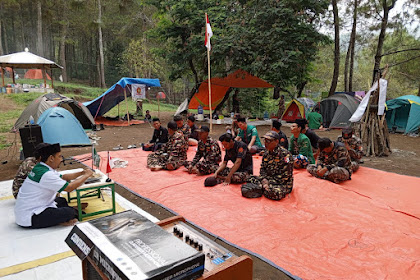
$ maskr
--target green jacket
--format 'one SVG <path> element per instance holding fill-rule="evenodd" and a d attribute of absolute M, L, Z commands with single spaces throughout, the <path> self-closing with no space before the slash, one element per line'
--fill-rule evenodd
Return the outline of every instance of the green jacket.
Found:
<path fill-rule="evenodd" d="M 295 143 L 295 139 L 294 135 L 291 136 L 289 146 L 289 151 L 293 154 L 291 155 L 296 155 L 300 154 L 306 156 L 311 164 L 315 164 L 315 160 L 313 155 L 311 143 L 308 137 L 301 133 L 300 134 L 297 140 L 297 143 Z"/>
<path fill-rule="evenodd" d="M 263 147 L 258 135 L 258 133 L 256 127 L 252 125 L 247 125 L 246 134 L 247 137 L 244 137 L 244 131 L 241 129 L 239 129 L 239 131 L 238 135 L 242 140 L 244 142 L 248 145 L 251 140 L 252 136 L 256 136 L 256 139 L 254 145 L 258 146 L 259 147 Z"/>

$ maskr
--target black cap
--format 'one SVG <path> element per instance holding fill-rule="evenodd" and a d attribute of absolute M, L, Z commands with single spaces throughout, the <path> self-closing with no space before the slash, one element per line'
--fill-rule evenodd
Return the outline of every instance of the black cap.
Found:
<path fill-rule="evenodd" d="M 195 130 L 198 132 L 210 132 L 210 130 L 208 126 L 204 125 L 201 126 L 197 129 Z"/>

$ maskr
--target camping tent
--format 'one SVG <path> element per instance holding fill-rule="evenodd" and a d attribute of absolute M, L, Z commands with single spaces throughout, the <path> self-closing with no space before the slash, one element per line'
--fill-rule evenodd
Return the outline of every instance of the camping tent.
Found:
<path fill-rule="evenodd" d="M 274 87 L 274 86 L 257 77 L 252 75 L 245 71 L 241 70 L 238 70 L 233 73 L 227 76 L 222 78 L 218 77 L 214 78 L 211 78 L 211 95 L 212 105 L 211 103 L 212 110 L 216 108 L 223 100 L 229 88 L 270 88 Z M 197 109 L 200 103 L 205 111 L 209 109 L 209 101 L 208 80 L 205 81 L 201 83 L 197 93 L 196 92 L 190 101 L 188 108 L 191 109 Z"/>
<path fill-rule="evenodd" d="M 41 128 L 44 143 L 58 143 L 62 146 L 87 145 L 91 145 L 90 141 L 79 121 L 77 120 L 75 116 L 65 109 L 60 107 L 53 107 L 44 111 L 38 120 L 38 123 Z"/>
<path fill-rule="evenodd" d="M 419 132 L 420 122 L 420 97 L 412 95 L 406 95 L 390 100 L 386 102 L 387 107 L 386 118 L 389 130 L 394 130 L 398 132 L 410 133 L 414 133 Z"/>
<path fill-rule="evenodd" d="M 290 102 L 288 103 L 284 112 L 282 116 L 282 120 L 284 120 L 288 122 L 291 122 L 299 118 L 306 118 L 306 116 L 312 109 L 316 104 L 315 103 L 312 99 L 308 98 L 297 98 L 299 99 L 294 99 Z"/>
<path fill-rule="evenodd" d="M 188 109 L 188 98 L 186 98 L 179 106 L 176 111 L 174 115 L 175 116 L 179 115 L 187 111 Z"/>
<path fill-rule="evenodd" d="M 151 79 L 129 78 L 121 78 L 118 82 L 111 87 L 104 93 L 100 96 L 93 100 L 85 103 L 84 104 L 89 110 L 94 118 L 103 115 L 126 98 L 131 96 L 131 85 L 143 84 L 149 87 L 161 87 L 159 79 Z"/>
<path fill-rule="evenodd" d="M 27 71 L 24 76 L 25 79 L 43 79 L 42 69 L 31 69 Z M 49 80 L 51 80 L 51 77 L 47 74 L 46 73 L 46 78 Z"/>
<path fill-rule="evenodd" d="M 57 106 L 62 107 L 66 109 L 70 112 L 78 119 L 84 129 L 91 129 L 94 122 L 93 118 L 89 111 L 82 103 L 56 93 L 49 93 L 39 97 L 26 107 L 15 124 L 14 127 L 15 130 L 25 126 L 28 122 L 31 116 L 33 117 L 35 122 L 36 122 L 43 112 L 49 108 Z"/>
<path fill-rule="evenodd" d="M 353 97 L 347 94 L 334 94 L 320 102 L 320 112 L 323 117 L 324 125 L 325 127 L 334 128 L 341 128 L 346 127 L 350 125 L 349 119 L 356 110 L 360 102 Z"/>

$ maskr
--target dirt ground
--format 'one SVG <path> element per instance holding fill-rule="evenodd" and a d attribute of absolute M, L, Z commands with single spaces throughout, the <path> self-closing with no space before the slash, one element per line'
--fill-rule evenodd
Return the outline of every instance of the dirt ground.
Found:
<path fill-rule="evenodd" d="M 364 158 L 364 166 L 400 174 L 420 177 L 420 137 L 411 137 L 399 134 L 391 134 L 390 139 L 392 151 L 391 155 L 387 157 L 374 157 Z M 118 145 L 126 148 L 130 145 L 146 142 L 151 139 L 153 128 L 148 123 L 126 127 L 111 127 L 105 126 L 105 130 L 97 131 L 96 134 L 100 138 L 96 147 L 97 151 L 104 151 L 111 150 Z M 21 162 L 19 159 L 19 148 L 21 147 L 19 135 L 9 133 L 6 138 L 10 143 L 14 143 L 10 148 L 0 151 L 0 180 L 8 180 L 13 178 Z M 117 192 L 121 195 L 159 219 L 163 219 L 174 215 L 171 212 L 132 193 L 121 186 L 117 186 Z M 290 279 L 284 273 L 256 257 L 252 256 L 254 263 L 254 280 L 281 279 Z M 71 148 L 65 148 L 61 151 L 65 157 L 73 156 L 92 152 L 90 147 L 73 147 Z M 342 132 L 338 130 L 332 130 L 328 131 L 316 131 L 319 136 L 334 139 Z M 217 138 L 225 131 L 225 125 L 213 125 L 212 137 Z M 167 123 L 172 117 L 172 113 L 161 112 L 160 116 L 162 123 L 165 127 Z M 238 255 L 243 255 L 247 253 L 232 247 L 221 241 L 215 240 Z M 259 135 L 261 136 L 269 130 L 271 126 L 258 126 Z M 81 167 L 80 163 L 73 163 L 62 167 L 62 169 L 71 169 Z M 289 127 L 286 124 L 282 129 L 289 138 L 291 134 Z"/>

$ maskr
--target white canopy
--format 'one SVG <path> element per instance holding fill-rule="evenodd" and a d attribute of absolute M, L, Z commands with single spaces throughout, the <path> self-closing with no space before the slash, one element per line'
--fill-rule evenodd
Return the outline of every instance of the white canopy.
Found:
<path fill-rule="evenodd" d="M 7 55 L 0 56 L 0 67 L 9 67 L 14 68 L 29 69 L 36 68 L 40 69 L 63 68 L 63 67 L 58 65 L 52 61 L 36 55 L 27 51 L 23 51 L 25 52 L 20 52 Z"/>

